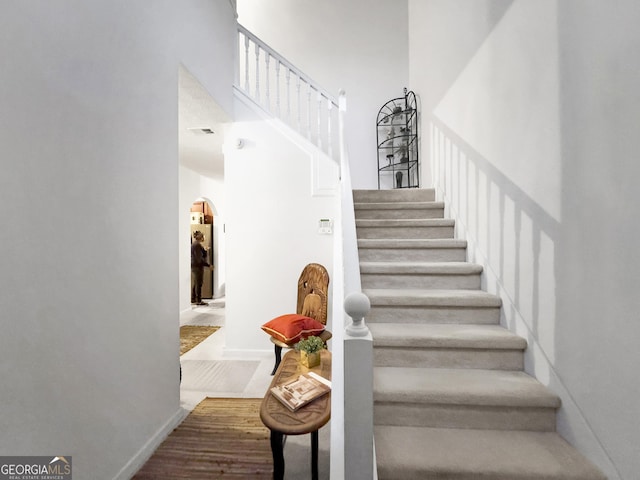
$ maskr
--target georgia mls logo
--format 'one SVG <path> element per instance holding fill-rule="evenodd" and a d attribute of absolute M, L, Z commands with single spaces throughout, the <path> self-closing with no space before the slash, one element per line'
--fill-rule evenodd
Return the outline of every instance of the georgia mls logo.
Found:
<path fill-rule="evenodd" d="M 69 461 L 65 457 L 61 456 L 61 457 L 56 456 L 49 462 L 49 466 L 50 473 L 67 474 L 71 474 L 71 465 Z"/>
<path fill-rule="evenodd" d="M 37 456 L 20 456 L 16 457 L 0 457 L 0 480 L 71 480 L 72 476 L 72 469 L 71 456 L 57 456 L 53 457 Z"/>

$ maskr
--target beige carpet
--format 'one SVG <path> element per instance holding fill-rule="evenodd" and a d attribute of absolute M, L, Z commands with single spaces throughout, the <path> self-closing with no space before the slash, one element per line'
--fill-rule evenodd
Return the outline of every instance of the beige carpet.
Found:
<path fill-rule="evenodd" d="M 273 470 L 268 429 L 262 423 L 259 416 L 261 399 L 217 398 L 205 398 L 169 436 L 160 446 L 153 455 L 133 478 L 138 480 L 163 479 L 188 479 L 192 480 L 205 479 L 271 479 Z"/>
<path fill-rule="evenodd" d="M 220 328 L 219 326 L 208 326 L 186 325 L 180 327 L 180 355 L 182 355 L 190 350 L 200 343 Z"/>

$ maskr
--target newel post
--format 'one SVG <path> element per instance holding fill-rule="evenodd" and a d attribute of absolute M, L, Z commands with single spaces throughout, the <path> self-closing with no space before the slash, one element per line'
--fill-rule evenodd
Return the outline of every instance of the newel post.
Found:
<path fill-rule="evenodd" d="M 374 476 L 373 413 L 373 343 L 372 336 L 364 320 L 370 309 L 370 301 L 366 295 L 357 292 L 347 295 L 344 301 L 345 312 L 352 318 L 352 323 L 345 328 L 344 355 L 344 381 L 345 405 L 344 414 L 345 480 L 371 480 Z"/>

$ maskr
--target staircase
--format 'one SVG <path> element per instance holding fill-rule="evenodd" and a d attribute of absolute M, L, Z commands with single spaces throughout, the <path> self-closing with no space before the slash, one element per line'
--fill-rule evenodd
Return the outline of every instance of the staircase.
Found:
<path fill-rule="evenodd" d="M 466 242 L 454 239 L 454 220 L 444 219 L 444 204 L 434 201 L 433 189 L 353 191 L 363 292 L 370 298 L 372 308 L 367 320 L 374 339 L 374 423 L 378 476 L 380 480 L 421 479 L 468 479 L 517 480 L 564 479 L 586 480 L 606 478 L 555 432 L 556 412 L 560 405 L 560 399 L 536 380 L 523 372 L 523 355 L 527 342 L 499 325 L 501 304 L 500 298 L 480 290 L 481 266 L 466 262 Z"/>

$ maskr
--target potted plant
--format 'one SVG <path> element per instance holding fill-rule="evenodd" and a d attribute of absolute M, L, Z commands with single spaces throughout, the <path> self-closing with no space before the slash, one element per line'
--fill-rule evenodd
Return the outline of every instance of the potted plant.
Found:
<path fill-rule="evenodd" d="M 320 351 L 325 348 L 325 343 L 320 337 L 314 336 L 310 336 L 302 340 L 301 340 L 294 345 L 295 350 L 300 352 L 300 361 L 305 367 L 311 368 L 320 364 Z"/>

